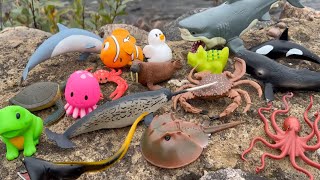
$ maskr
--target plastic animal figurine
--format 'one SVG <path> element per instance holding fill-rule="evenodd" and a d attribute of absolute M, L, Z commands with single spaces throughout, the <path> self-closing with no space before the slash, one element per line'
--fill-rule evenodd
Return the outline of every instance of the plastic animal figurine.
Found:
<path fill-rule="evenodd" d="M 270 113 L 272 106 L 271 102 L 267 108 L 259 108 L 258 113 L 265 125 L 264 129 L 266 133 L 269 137 L 275 141 L 275 144 L 271 144 L 264 139 L 260 137 L 255 138 L 251 143 L 249 148 L 242 153 L 241 158 L 246 161 L 244 156 L 251 151 L 254 145 L 259 141 L 265 145 L 273 149 L 277 149 L 281 150 L 281 155 L 273 155 L 269 153 L 264 153 L 261 158 L 262 165 L 256 168 L 256 172 L 259 172 L 264 169 L 265 165 L 265 158 L 268 157 L 279 160 L 283 158 L 288 155 L 293 166 L 297 170 L 304 173 L 309 176 L 310 180 L 314 179 L 313 175 L 308 171 L 297 165 L 295 158 L 300 157 L 306 163 L 316 168 L 320 169 L 320 164 L 312 161 L 304 153 L 307 151 L 315 151 L 320 148 L 320 133 L 318 127 L 318 123 L 320 119 L 320 115 L 318 111 L 315 115 L 315 119 L 314 124 L 309 120 L 308 116 L 308 112 L 311 108 L 313 103 L 313 99 L 311 95 L 310 99 L 311 101 L 304 114 L 304 120 L 312 130 L 311 133 L 304 137 L 299 137 L 299 131 L 301 130 L 301 126 L 297 118 L 292 116 L 288 117 L 284 120 L 283 129 L 279 128 L 276 122 L 276 114 L 287 114 L 290 108 L 288 105 L 286 98 L 290 98 L 294 95 L 291 93 L 282 98 L 286 108 L 282 110 L 277 110 L 272 113 L 271 118 L 271 123 L 275 133 L 270 132 L 267 118 L 262 114 L 266 111 Z M 308 145 L 310 140 L 314 137 L 315 134 L 317 138 L 317 143 L 314 145 Z"/>
<path fill-rule="evenodd" d="M 8 101 L 12 104 L 21 106 L 32 112 L 42 110 L 50 107 L 54 105 L 56 105 L 57 109 L 54 113 L 48 116 L 44 121 L 44 125 L 47 125 L 55 122 L 61 118 L 65 113 L 64 106 L 64 104 L 61 99 L 61 88 L 58 83 L 50 82 L 38 82 L 26 87 Z"/>
<path fill-rule="evenodd" d="M 24 158 L 23 162 L 27 170 L 28 175 L 32 180 L 55 179 L 76 179 L 82 175 L 83 173 L 90 172 L 102 171 L 110 167 L 114 164 L 122 159 L 125 155 L 128 149 L 138 124 L 148 113 L 143 113 L 137 118 L 131 127 L 125 140 L 121 147 L 114 155 L 107 159 L 96 162 L 49 162 L 42 159 L 35 158 L 29 157 L 31 158 Z M 26 174 L 20 172 L 19 174 L 24 174 L 25 177 Z"/>
<path fill-rule="evenodd" d="M 166 103 L 174 96 L 180 93 L 184 93 L 190 91 L 192 91 L 214 85 L 217 83 L 211 83 L 205 85 L 194 88 L 188 89 L 178 92 L 173 93 L 168 89 L 163 88 L 156 91 L 150 91 L 139 93 L 131 94 L 123 97 L 116 100 L 107 102 L 97 107 L 94 111 L 89 114 L 78 120 L 71 126 L 62 134 L 58 134 L 53 132 L 48 129 L 45 130 L 48 139 L 57 143 L 58 146 L 62 148 L 71 148 L 75 146 L 69 139 L 84 133 L 90 132 L 101 129 L 122 128 L 131 125 L 137 117 L 138 118 L 142 113 L 147 112 L 152 114 L 148 115 L 145 119 L 145 123 L 148 125 L 153 118 L 152 113 L 156 111 L 160 108 Z"/>
<path fill-rule="evenodd" d="M 99 83 L 96 79 L 90 72 L 86 71 L 76 71 L 68 78 L 65 90 L 65 98 L 67 102 L 64 108 L 66 111 L 67 115 L 72 115 L 73 118 L 77 118 L 79 117 L 81 118 L 92 111 L 97 108 L 97 103 L 100 99 L 101 96 Z"/>
<path fill-rule="evenodd" d="M 123 95 L 126 91 L 128 89 L 128 85 L 125 79 L 124 79 L 119 76 L 123 73 L 122 72 L 120 69 L 117 71 L 113 69 L 110 70 L 112 71 L 102 70 L 98 70 L 93 73 L 93 76 L 97 79 L 100 84 L 103 84 L 109 82 L 113 82 L 117 84 L 117 88 L 116 89 L 109 97 L 113 99 L 111 100 L 115 100 L 123 96 Z"/>
<path fill-rule="evenodd" d="M 199 47 L 195 53 L 189 52 L 187 57 L 188 61 L 188 64 L 192 66 L 192 67 L 196 67 L 196 71 L 198 72 L 209 71 L 214 74 L 221 74 L 224 69 L 228 61 L 229 53 L 229 49 L 230 48 L 226 47 L 221 50 L 213 50 L 205 51 L 203 47 L 199 45 Z"/>
<path fill-rule="evenodd" d="M 13 160 L 19 156 L 19 150 L 23 150 L 24 156 L 32 156 L 36 151 L 36 146 L 39 142 L 39 138 L 42 132 L 43 128 L 43 123 L 42 119 L 34 115 L 24 108 L 19 106 L 8 106 L 0 110 L 0 140 L 6 144 L 6 149 L 7 151 L 6 156 L 7 160 Z"/>
<path fill-rule="evenodd" d="M 226 2 L 220 5 L 190 16 L 180 21 L 179 24 L 180 29 L 182 38 L 186 40 L 195 42 L 194 46 L 198 46 L 204 43 L 206 45 L 207 49 L 211 49 L 218 45 L 227 45 L 231 51 L 236 52 L 238 47 L 243 45 L 243 43 L 239 36 L 249 29 L 259 20 L 265 21 L 270 19 L 269 9 L 277 0 L 271 0 L 267 1 L 263 0 L 227 0 Z M 290 4 L 296 7 L 303 8 L 303 5 L 297 0 L 287 0 Z M 197 50 L 197 47 L 192 48 Z"/>
<path fill-rule="evenodd" d="M 191 163 L 197 159 L 201 154 L 203 150 L 208 144 L 208 134 L 218 132 L 238 125 L 242 123 L 240 121 L 216 126 L 208 127 L 204 127 L 198 124 L 193 123 L 183 120 L 177 119 L 171 114 L 166 114 L 155 117 L 148 128 L 144 133 L 141 140 L 141 145 L 142 153 L 145 159 L 152 164 L 159 167 L 164 168 L 177 168 L 185 166 Z"/>
<path fill-rule="evenodd" d="M 150 31 L 148 37 L 148 44 L 150 45 L 146 45 L 143 49 L 143 52 L 146 58 L 148 58 L 148 62 L 164 62 L 172 60 L 172 51 L 169 46 L 165 43 L 165 36 L 161 30 L 157 29 L 154 29 Z"/>
<path fill-rule="evenodd" d="M 275 61 L 267 57 L 242 48 L 240 51 L 240 48 L 237 54 L 236 52 L 236 56 L 245 60 L 247 68 L 247 73 L 264 84 L 264 90 L 265 98 L 268 102 L 274 100 L 274 91 L 284 91 L 288 90 L 292 91 L 296 90 L 309 91 L 320 91 L 320 73 L 318 72 L 311 71 L 307 69 L 301 69 L 290 68 Z"/>
<path fill-rule="evenodd" d="M 133 60 L 138 59 L 142 61 L 143 61 L 144 58 L 142 50 L 139 46 L 136 45 L 136 39 L 132 36 L 130 34 L 127 30 L 119 28 L 119 29 L 114 30 L 111 35 L 107 37 L 104 41 L 102 51 L 101 49 L 100 57 L 102 61 L 107 67 L 112 68 L 120 68 L 129 65 L 131 65 Z"/>
<path fill-rule="evenodd" d="M 311 51 L 304 47 L 298 44 L 291 41 L 287 41 L 289 40 L 288 35 L 288 28 L 286 28 L 282 34 L 278 39 L 271 40 L 263 43 L 250 49 L 250 50 L 259 54 L 264 55 L 270 58 L 275 59 L 282 57 L 291 57 L 296 59 L 300 59 L 307 60 L 317 63 L 320 63 L 320 57 L 313 53 Z"/>
<path fill-rule="evenodd" d="M 237 86 L 243 84 L 248 84 L 254 87 L 258 92 L 259 97 L 263 96 L 261 88 L 259 84 L 253 81 L 249 80 L 239 80 L 246 72 L 246 66 L 245 61 L 239 58 L 235 58 L 235 72 L 233 73 L 225 71 L 221 74 L 212 74 L 208 71 L 193 74 L 196 79 L 192 79 L 192 75 L 195 69 L 194 67 L 188 75 L 188 79 L 192 84 L 187 84 L 180 87 L 177 91 L 187 88 L 193 87 L 197 85 L 200 85 L 215 82 L 217 83 L 216 86 L 183 94 L 177 95 L 173 100 L 173 106 L 176 110 L 178 100 L 181 105 L 187 112 L 196 113 L 202 113 L 204 114 L 209 113 L 205 110 L 202 110 L 194 107 L 189 104 L 186 100 L 200 98 L 207 99 L 211 99 L 224 97 L 228 97 L 233 99 L 233 103 L 228 106 L 220 115 L 212 117 L 214 119 L 223 117 L 233 112 L 241 103 L 241 95 L 243 95 L 247 104 L 244 110 L 244 113 L 248 111 L 252 104 L 250 96 L 247 92 L 241 89 L 235 88 Z"/>
<path fill-rule="evenodd" d="M 135 60 L 132 65 L 130 69 L 131 72 L 138 73 L 138 82 L 145 86 L 146 86 L 151 90 L 157 90 L 163 87 L 159 86 L 161 85 L 153 85 L 164 81 L 165 81 L 169 80 L 177 70 L 182 68 L 182 65 L 180 61 L 176 61 L 158 62 L 144 62 Z"/>
<path fill-rule="evenodd" d="M 102 49 L 103 39 L 96 35 L 88 31 L 76 28 L 72 28 L 70 29 L 66 27 L 61 24 L 58 24 L 59 29 L 59 33 L 52 36 L 43 42 L 32 55 L 29 60 L 23 72 L 21 82 L 27 78 L 28 72 L 40 63 L 52 57 L 69 52 L 81 52 L 86 53 L 79 59 L 86 59 L 90 53 L 100 53 L 101 49 Z"/>

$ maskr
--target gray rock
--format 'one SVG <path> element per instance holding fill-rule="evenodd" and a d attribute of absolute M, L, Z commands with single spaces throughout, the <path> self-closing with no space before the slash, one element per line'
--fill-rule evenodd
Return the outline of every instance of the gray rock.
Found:
<path fill-rule="evenodd" d="M 222 169 L 217 171 L 213 171 L 209 172 L 200 178 L 200 180 L 266 180 L 268 179 L 261 176 L 259 176 L 252 174 L 248 174 L 244 172 L 240 169 L 236 169 L 228 168 L 226 169 Z"/>

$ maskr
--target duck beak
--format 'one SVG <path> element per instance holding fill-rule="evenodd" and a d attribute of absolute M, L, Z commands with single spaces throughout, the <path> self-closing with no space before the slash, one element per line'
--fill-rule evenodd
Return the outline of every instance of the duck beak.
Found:
<path fill-rule="evenodd" d="M 165 35 L 163 34 L 160 35 L 160 40 L 163 41 L 165 40 Z"/>

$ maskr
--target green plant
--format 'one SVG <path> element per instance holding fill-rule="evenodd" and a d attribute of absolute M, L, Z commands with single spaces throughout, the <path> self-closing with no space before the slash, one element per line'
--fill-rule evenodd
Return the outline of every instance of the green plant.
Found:
<path fill-rule="evenodd" d="M 74 0 L 71 4 L 67 6 L 59 0 L 16 0 L 10 3 L 12 7 L 11 11 L 6 12 L 0 18 L 1 29 L 3 24 L 4 27 L 11 26 L 16 26 L 21 25 L 41 29 L 46 31 L 55 32 L 58 30 L 57 23 L 61 23 L 66 24 L 71 27 L 75 27 L 80 28 L 91 30 L 95 30 L 99 29 L 102 25 L 113 23 L 117 16 L 125 15 L 126 4 L 133 0 L 99 0 L 98 11 L 88 11 L 85 4 L 85 0 Z M 3 0 L 0 0 L 0 10 L 2 9 L 1 6 Z M 3 23 L 1 23 L 1 19 L 3 16 Z"/>

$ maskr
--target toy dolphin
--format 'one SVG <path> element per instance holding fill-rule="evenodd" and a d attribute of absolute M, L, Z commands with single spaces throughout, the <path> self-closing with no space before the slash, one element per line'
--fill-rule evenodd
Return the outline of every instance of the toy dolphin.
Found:
<path fill-rule="evenodd" d="M 271 40 L 263 43 L 250 49 L 250 50 L 259 54 L 261 54 L 273 59 L 276 59 L 280 57 L 292 57 L 298 59 L 308 60 L 312 62 L 319 63 L 320 65 L 320 57 L 313 53 L 309 50 L 302 46 L 296 43 L 289 41 L 288 40 L 288 28 L 286 28 L 282 34 L 278 39 Z"/>
<path fill-rule="evenodd" d="M 55 34 L 43 42 L 37 49 L 33 54 L 29 60 L 24 70 L 22 75 L 21 82 L 27 78 L 28 72 L 34 68 L 38 64 L 50 58 L 64 53 L 71 52 L 100 53 L 103 43 L 103 39 L 96 35 L 88 31 L 80 29 L 74 28 L 69 29 L 61 24 L 58 24 L 59 29 L 59 33 Z M 84 54 L 84 56 L 88 56 L 90 54 Z M 87 57 L 83 57 L 84 60 Z"/>
<path fill-rule="evenodd" d="M 239 44 L 240 36 L 255 24 L 259 20 L 267 21 L 266 20 L 271 20 L 269 12 L 270 7 L 279 0 L 229 0 L 224 3 L 220 5 L 201 12 L 193 15 L 184 19 L 179 22 L 180 29 L 182 38 L 189 41 L 196 41 L 195 45 L 201 45 L 200 41 L 204 42 L 206 46 L 210 49 L 218 45 L 223 45 L 227 44 L 231 51 L 236 52 L 238 46 L 243 44 Z M 296 7 L 303 8 L 303 5 L 297 0 L 287 0 L 290 4 Z"/>
<path fill-rule="evenodd" d="M 136 118 L 137 118 L 144 112 L 152 113 L 156 111 L 169 101 L 170 101 L 173 96 L 190 91 L 192 91 L 210 86 L 216 84 L 217 82 L 212 83 L 172 93 L 169 89 L 164 88 L 154 91 L 150 91 L 128 95 L 116 100 L 107 102 L 101 105 L 96 109 L 82 118 L 78 120 L 71 126 L 62 134 L 58 134 L 46 129 L 45 132 L 49 140 L 55 141 L 59 147 L 64 148 L 72 148 L 74 145 L 69 139 L 84 133 L 90 132 L 101 129 L 120 128 L 128 126 L 132 124 Z M 146 116 L 147 121 L 153 119 L 152 115 L 147 117 Z"/>

